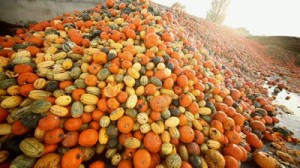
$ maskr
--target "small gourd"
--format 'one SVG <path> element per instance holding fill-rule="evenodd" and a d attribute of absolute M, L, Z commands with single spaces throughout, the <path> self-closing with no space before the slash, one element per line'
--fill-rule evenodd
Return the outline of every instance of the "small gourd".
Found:
<path fill-rule="evenodd" d="M 201 167 L 202 166 L 202 162 L 200 156 L 194 155 L 193 155 L 189 157 L 189 163 L 194 167 Z"/>
<path fill-rule="evenodd" d="M 7 108 L 11 109 L 9 108 L 14 108 L 18 106 L 19 106 L 22 101 L 22 97 L 18 96 L 10 96 L 6 98 L 1 102 L 1 107 L 3 108 Z"/>
<path fill-rule="evenodd" d="M 52 107 L 51 105 L 50 111 L 51 113 L 57 115 L 55 116 L 64 117 L 68 114 L 68 109 L 65 107 L 58 105 L 53 105 Z"/>
<path fill-rule="evenodd" d="M 81 68 L 77 67 L 74 67 L 73 69 L 72 67 L 71 74 L 72 79 L 78 79 L 80 75 L 82 72 L 81 73 Z"/>
<path fill-rule="evenodd" d="M 40 79 L 35 80 L 33 84 L 34 88 L 37 89 L 43 89 L 46 85 L 46 80 L 43 78 L 38 78 Z"/>
<path fill-rule="evenodd" d="M 110 75 L 110 71 L 106 68 L 101 69 L 97 74 L 97 78 L 101 81 L 103 81 Z"/>
<path fill-rule="evenodd" d="M 141 141 L 139 139 L 132 137 L 130 137 L 126 139 L 124 143 L 124 145 L 126 148 L 133 149 L 139 148 L 141 145 Z"/>
<path fill-rule="evenodd" d="M 40 113 L 38 114 L 45 113 L 50 109 L 52 104 L 50 104 L 52 103 L 44 99 L 39 99 L 41 100 L 35 100 L 30 106 L 30 108 L 31 112 L 36 113 Z"/>
<path fill-rule="evenodd" d="M 0 84 L 0 89 L 6 89 L 11 86 L 16 85 L 17 85 L 17 80 L 13 78 L 14 79 L 6 79 L 1 81 Z"/>
<path fill-rule="evenodd" d="M 39 159 L 35 164 L 33 168 L 39 168 L 50 167 L 48 168 L 60 167 L 61 157 L 61 156 L 55 153 L 50 153 L 46 154 Z"/>
<path fill-rule="evenodd" d="M 25 138 L 25 139 L 21 141 L 20 146 L 21 151 L 26 155 L 30 157 L 36 158 L 42 156 L 44 152 L 44 145 L 36 139 L 34 138 Z"/>
<path fill-rule="evenodd" d="M 71 96 L 65 95 L 59 97 L 55 100 L 55 104 L 62 106 L 67 106 L 71 103 L 72 99 Z"/>
<path fill-rule="evenodd" d="M 83 112 L 83 104 L 79 101 L 77 101 L 73 103 L 71 107 L 71 113 L 72 117 L 77 118 L 82 116 Z"/>
<path fill-rule="evenodd" d="M 11 162 L 10 167 L 11 168 L 31 168 L 33 167 L 36 160 L 35 158 L 24 155 L 20 155 L 18 156 Z"/>
<path fill-rule="evenodd" d="M 28 97 L 35 100 L 44 99 L 52 95 L 52 93 L 47 91 L 41 90 L 33 90 L 29 93 Z"/>
<path fill-rule="evenodd" d="M 167 167 L 170 168 L 180 168 L 182 163 L 182 161 L 179 155 L 177 154 L 169 154 L 171 155 L 167 156 L 166 161 Z"/>
<path fill-rule="evenodd" d="M 68 72 L 58 73 L 54 74 L 53 79 L 59 81 L 73 80 L 72 79 L 71 72 L 70 71 L 66 71 Z"/>
<path fill-rule="evenodd" d="M 127 108 L 134 108 L 136 106 L 137 102 L 137 95 L 133 94 L 134 95 L 130 95 L 127 100 L 126 105 Z"/>
<path fill-rule="evenodd" d="M 90 94 L 82 94 L 80 98 L 80 101 L 84 104 L 92 105 L 96 105 L 99 99 L 97 96 Z"/>
<path fill-rule="evenodd" d="M 23 125 L 28 128 L 35 128 L 38 124 L 39 120 L 43 117 L 40 114 L 30 113 L 22 117 L 21 121 L 22 125 Z"/>

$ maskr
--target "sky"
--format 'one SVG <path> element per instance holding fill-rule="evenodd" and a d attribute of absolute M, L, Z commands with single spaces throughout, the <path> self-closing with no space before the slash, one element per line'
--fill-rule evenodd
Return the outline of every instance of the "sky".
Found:
<path fill-rule="evenodd" d="M 252 35 L 278 35 L 295 36 L 300 37 L 300 0 L 231 0 L 227 10 L 227 16 L 223 24 L 230 27 L 235 28 L 245 27 Z M 207 12 L 210 8 L 211 0 L 152 0 L 152 1 L 166 6 L 170 6 L 176 2 L 179 2 L 185 6 L 187 12 L 193 15 L 205 18 Z"/>

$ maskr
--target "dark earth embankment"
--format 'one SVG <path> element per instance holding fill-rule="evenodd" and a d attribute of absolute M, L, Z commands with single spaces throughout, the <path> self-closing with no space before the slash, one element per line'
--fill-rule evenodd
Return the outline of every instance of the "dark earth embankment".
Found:
<path fill-rule="evenodd" d="M 273 46 L 273 48 L 275 47 L 279 47 L 283 49 L 287 50 L 287 52 L 293 52 L 292 55 L 294 55 L 294 56 L 296 60 L 295 64 L 298 66 L 300 66 L 300 38 L 296 37 L 284 36 L 251 36 L 249 38 L 254 40 L 264 45 Z M 282 59 L 284 59 L 283 57 Z"/>
<path fill-rule="evenodd" d="M 257 41 L 262 44 L 267 45 L 276 45 L 288 50 L 294 51 L 298 53 L 300 53 L 300 38 L 296 37 L 284 36 L 252 36 L 249 38 Z"/>
<path fill-rule="evenodd" d="M 0 20 L 0 35 L 13 35 L 14 33 L 16 28 L 21 27 L 21 26 L 8 23 Z"/>

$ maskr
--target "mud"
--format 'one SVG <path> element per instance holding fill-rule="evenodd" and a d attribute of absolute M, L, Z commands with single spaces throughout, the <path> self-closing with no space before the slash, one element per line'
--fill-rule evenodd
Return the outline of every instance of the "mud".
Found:
<path fill-rule="evenodd" d="M 300 94 L 296 93 L 290 92 L 284 89 L 275 96 L 274 93 L 275 86 L 270 86 L 266 84 L 265 83 L 265 88 L 268 88 L 269 94 L 271 97 L 275 98 L 273 102 L 278 106 L 278 110 L 280 114 L 276 116 L 281 120 L 278 124 L 280 126 L 284 126 L 294 133 L 294 134 L 298 139 L 300 136 Z M 289 99 L 288 100 L 285 98 L 289 97 Z"/>

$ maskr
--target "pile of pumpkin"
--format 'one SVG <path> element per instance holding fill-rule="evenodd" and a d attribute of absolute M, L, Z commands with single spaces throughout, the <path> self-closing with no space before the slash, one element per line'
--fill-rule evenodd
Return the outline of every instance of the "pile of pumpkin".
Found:
<path fill-rule="evenodd" d="M 172 13 L 157 9 L 147 0 L 117 2 L 113 0 L 107 0 L 104 4 L 100 4 L 89 10 L 56 17 L 51 20 L 32 25 L 27 29 L 18 29 L 15 36 L 0 36 L 0 49 L 0 132 L 1 138 L 0 165 L 8 167 L 63 168 L 87 167 L 100 168 L 111 165 L 126 168 L 168 167 L 173 168 L 204 167 L 240 167 L 241 163 L 252 159 L 252 153 L 257 164 L 262 167 L 275 167 L 278 163 L 274 158 L 256 149 L 264 148 L 263 139 L 270 141 L 279 141 L 284 138 L 280 133 L 273 130 L 271 126 L 279 121 L 275 117 L 276 108 L 258 92 L 253 82 L 246 81 L 234 88 L 227 84 L 231 81 L 232 72 L 213 60 L 205 49 L 198 49 L 190 44 L 183 31 L 177 31 Z M 290 141 L 297 141 L 291 135 Z"/>
<path fill-rule="evenodd" d="M 243 71 L 242 77 L 248 77 L 249 74 L 243 75 L 244 72 L 250 73 L 251 76 L 259 71 L 263 76 L 272 76 L 272 73 L 278 71 L 270 70 L 272 67 L 272 61 L 266 58 L 264 51 L 264 46 L 263 46 L 256 42 L 238 34 L 231 29 L 212 23 L 200 18 L 181 12 L 175 10 L 169 10 L 178 17 L 178 25 L 183 27 L 186 31 L 189 39 L 194 39 L 194 44 L 198 47 L 206 47 L 210 52 L 218 57 L 226 59 L 227 62 L 231 63 L 231 65 L 225 64 L 229 66 L 234 66 L 235 71 Z"/>
<path fill-rule="evenodd" d="M 225 61 L 218 60 L 234 71 L 234 74 L 238 74 L 242 78 L 249 78 L 253 80 L 266 77 L 279 76 L 287 76 L 292 79 L 288 79 L 289 89 L 294 92 L 298 92 L 298 80 L 297 80 L 299 73 L 297 73 L 300 69 L 295 66 L 295 59 L 292 53 L 279 47 L 264 46 L 255 41 L 241 35 L 229 28 L 212 23 L 200 18 L 193 16 L 181 11 L 171 8 L 168 9 L 176 18 L 177 26 L 182 27 L 185 29 L 186 36 L 192 44 L 193 43 L 197 48 L 205 47 L 214 55 L 215 55 L 220 59 L 225 59 Z M 261 75 L 256 75 L 258 71 Z M 287 59 L 284 61 L 281 59 Z"/>

